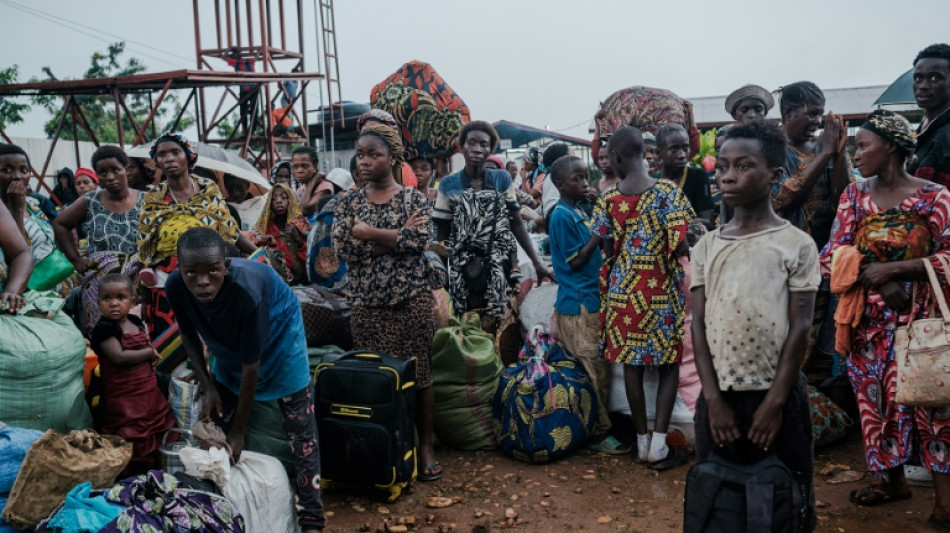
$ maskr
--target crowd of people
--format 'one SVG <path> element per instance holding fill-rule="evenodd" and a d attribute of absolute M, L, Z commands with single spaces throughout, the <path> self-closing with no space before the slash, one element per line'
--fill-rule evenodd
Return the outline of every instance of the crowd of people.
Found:
<path fill-rule="evenodd" d="M 779 91 L 780 122 L 765 119 L 777 102 L 770 91 L 752 84 L 739 88 L 725 102 L 735 123 L 718 131 L 713 172 L 689 165 L 699 139 L 687 105 L 688 123 L 663 125 L 654 134 L 629 126 L 597 134 L 594 158 L 601 178 L 591 183 L 589 166 L 562 143 L 527 150 L 520 165 L 494 156 L 500 140 L 490 123 L 471 120 L 457 135 L 464 167 L 448 174 L 445 162 L 421 157 L 405 162 L 403 140 L 393 117 L 377 109 L 362 117 L 351 168 L 320 172 L 317 151 L 302 146 L 270 170 L 272 189 L 260 200 L 239 183 L 202 174 L 189 140 L 172 131 L 154 140 L 149 161 L 132 160 L 115 145 L 97 148 L 87 168 L 58 171 L 53 195 L 61 210 L 29 190 L 30 156 L 17 145 L 0 144 L 0 307 L 16 314 L 33 276 L 62 254 L 73 269 L 49 287 L 66 297 L 72 317 L 100 359 L 103 399 L 93 411 L 96 430 L 132 441 L 135 453 L 124 474 L 138 474 L 157 467 L 160 437 L 175 424 L 155 376 L 187 360 L 205 393 L 204 412 L 223 425 L 234 459 L 240 458 L 253 400 L 277 400 L 293 451 L 302 530 L 323 529 L 319 452 L 303 322 L 292 285 L 318 284 L 339 292 L 349 302 L 354 346 L 417 360 L 417 423 L 421 481 L 437 480 L 443 473 L 433 445 L 433 395 L 430 351 L 435 328 L 433 291 L 446 289 L 456 314 L 478 311 L 488 332 L 499 329 L 521 284 L 521 267 L 558 284 L 554 313 L 559 343 L 579 361 L 594 385 L 601 414 L 588 446 L 598 452 L 625 454 L 659 472 L 687 463 L 686 451 L 667 443 L 686 337 L 690 337 L 703 390 L 695 411 L 696 453 L 701 460 L 714 453 L 746 459 L 774 452 L 805 487 L 804 530 L 815 528 L 812 435 L 803 363 L 824 353 L 846 373 L 856 397 L 868 468 L 881 482 L 850 494 L 856 505 L 874 506 L 911 497 L 902 467 L 916 460 L 933 473 L 936 495 L 930 522 L 950 531 L 950 415 L 945 408 L 910 407 L 896 403 L 895 328 L 934 313 L 934 295 L 911 287 L 928 280 L 923 258 L 941 273 L 950 254 L 950 44 L 926 47 L 913 61 L 915 98 L 924 113 L 919 128 L 889 110 L 872 111 L 849 142 L 849 124 L 826 107 L 823 92 L 812 82 L 789 83 Z M 607 410 L 611 364 L 620 364 L 637 439 L 625 443 L 614 434 Z M 643 373 L 658 369 L 655 413 L 647 413 Z M 550 264 L 541 256 L 531 232 L 547 233 Z M 251 201 L 260 208 L 256 220 L 240 220 Z M 215 356 L 209 368 L 205 347 Z"/>

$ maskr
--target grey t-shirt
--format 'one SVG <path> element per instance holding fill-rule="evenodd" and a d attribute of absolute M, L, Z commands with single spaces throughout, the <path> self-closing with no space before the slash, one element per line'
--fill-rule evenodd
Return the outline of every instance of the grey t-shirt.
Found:
<path fill-rule="evenodd" d="M 705 313 L 706 334 L 721 390 L 753 391 L 769 389 L 772 385 L 789 328 L 788 302 L 790 292 L 816 292 L 820 282 L 818 254 L 812 238 L 786 221 L 780 226 L 741 237 L 722 236 L 720 227 L 704 236 L 691 251 L 692 263 L 692 282 L 690 288 L 705 287 L 706 304 Z"/>

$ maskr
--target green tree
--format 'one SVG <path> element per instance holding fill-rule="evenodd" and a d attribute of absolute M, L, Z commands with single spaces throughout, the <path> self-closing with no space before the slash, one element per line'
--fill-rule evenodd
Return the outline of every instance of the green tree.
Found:
<path fill-rule="evenodd" d="M 24 119 L 23 115 L 30 110 L 30 105 L 16 100 L 15 97 L 0 97 L 0 129 L 4 129 L 13 124 L 21 123 Z M 0 70 L 0 85 L 13 84 L 18 83 L 19 70 L 18 65 L 14 65 Z"/>
<path fill-rule="evenodd" d="M 119 139 L 116 123 L 114 100 L 111 95 L 78 95 L 74 97 L 81 111 L 100 143 L 117 143 Z M 137 58 L 133 57 L 123 62 L 122 56 L 125 50 L 125 43 L 119 42 L 108 46 L 105 52 L 95 51 L 91 58 L 90 66 L 81 79 L 110 78 L 128 76 L 145 72 L 146 66 Z M 181 104 L 176 95 L 169 93 L 164 99 L 153 120 L 155 132 L 162 132 L 181 111 Z M 44 125 L 44 131 L 50 139 L 55 132 L 63 104 L 63 96 L 35 96 L 32 101 L 47 110 L 52 117 Z M 127 93 L 126 104 L 139 125 L 143 125 L 150 111 L 148 93 Z M 136 134 L 126 113 L 121 111 L 124 140 L 128 143 L 134 142 Z M 60 135 L 62 139 L 73 140 L 73 118 L 71 113 L 66 116 Z M 178 130 L 185 129 L 195 122 L 187 112 L 179 123 Z M 91 141 L 81 123 L 77 121 L 76 132 L 80 140 Z M 44 67 L 45 79 L 32 81 L 59 81 L 49 68 Z"/>

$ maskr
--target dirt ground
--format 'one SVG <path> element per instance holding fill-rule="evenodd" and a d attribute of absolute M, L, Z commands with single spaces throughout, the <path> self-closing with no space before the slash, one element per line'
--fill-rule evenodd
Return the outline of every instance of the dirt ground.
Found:
<path fill-rule="evenodd" d="M 610 456 L 581 451 L 566 459 L 543 465 L 526 464 L 492 452 L 462 452 L 443 448 L 437 450 L 445 472 L 441 480 L 429 483 L 416 482 L 397 502 L 387 503 L 374 495 L 340 487 L 331 487 L 324 493 L 328 519 L 327 532 L 387 531 L 383 524 L 391 524 L 389 531 L 444 532 L 452 531 L 461 533 L 512 530 L 527 532 L 583 531 L 600 532 L 665 532 L 682 531 L 682 502 L 687 466 L 659 474 L 632 462 L 630 456 Z M 927 522 L 933 502 L 933 489 L 926 487 L 912 487 L 913 499 L 874 508 L 860 508 L 848 502 L 849 491 L 873 482 L 873 478 L 866 473 L 860 436 L 853 431 L 844 441 L 820 450 L 816 458 L 816 471 L 829 465 L 845 465 L 855 472 L 850 477 L 863 476 L 859 480 L 834 484 L 832 476 L 816 475 L 816 491 L 819 519 L 818 532 L 902 532 L 935 531 Z M 446 508 L 427 508 L 430 497 L 445 497 L 455 501 Z M 407 528 L 393 527 L 408 522 Z"/>

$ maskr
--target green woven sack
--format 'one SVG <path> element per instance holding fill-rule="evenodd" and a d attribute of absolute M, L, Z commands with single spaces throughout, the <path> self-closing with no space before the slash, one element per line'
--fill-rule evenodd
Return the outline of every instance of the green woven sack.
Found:
<path fill-rule="evenodd" d="M 448 327 L 438 330 L 434 336 L 432 348 L 432 376 L 435 399 L 434 426 L 437 435 L 442 443 L 463 450 L 494 449 L 497 423 L 492 414 L 492 401 L 503 366 L 495 353 L 492 336 L 481 329 L 479 316 L 473 313 L 462 319 L 451 318 Z"/>
<path fill-rule="evenodd" d="M 84 398 L 83 374 L 85 363 L 86 346 L 84 338 L 68 316 L 61 311 L 64 301 L 54 293 L 29 291 L 25 295 L 28 304 L 15 315 L 0 314 L 0 419 L 10 426 L 41 431 L 52 429 L 60 433 L 92 427 L 92 420 Z"/>

